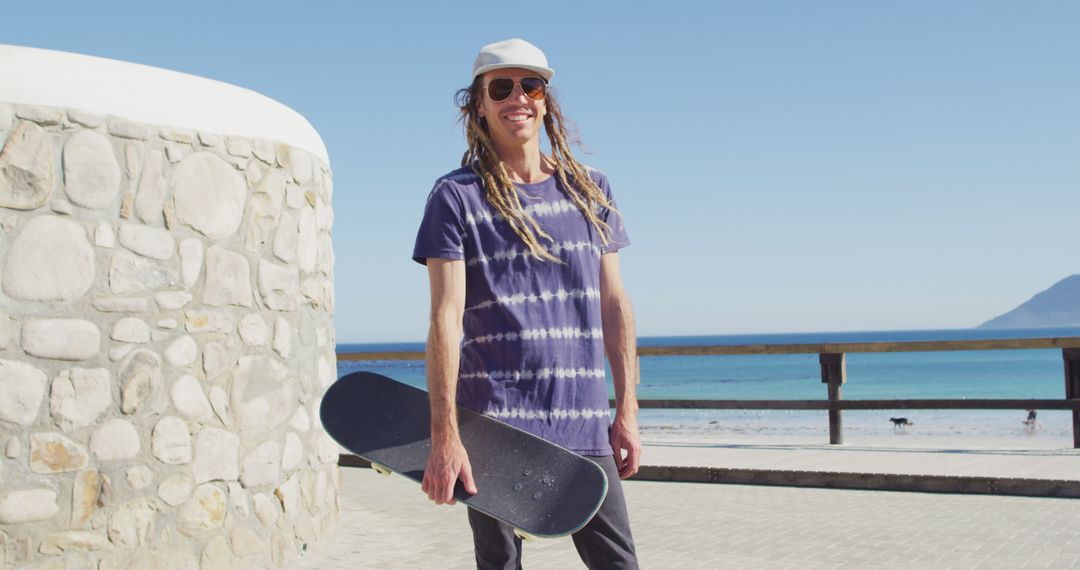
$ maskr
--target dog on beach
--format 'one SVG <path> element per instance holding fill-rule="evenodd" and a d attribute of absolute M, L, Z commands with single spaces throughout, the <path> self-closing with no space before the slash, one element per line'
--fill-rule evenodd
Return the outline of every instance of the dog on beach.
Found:
<path fill-rule="evenodd" d="M 1036 430 L 1039 426 L 1037 419 L 1037 411 L 1033 409 L 1029 409 L 1026 419 L 1023 421 L 1028 431 L 1032 431 Z"/>
<path fill-rule="evenodd" d="M 908 418 L 904 417 L 897 418 L 893 417 L 889 419 L 894 425 L 894 429 L 903 429 L 908 427 L 914 425 Z"/>

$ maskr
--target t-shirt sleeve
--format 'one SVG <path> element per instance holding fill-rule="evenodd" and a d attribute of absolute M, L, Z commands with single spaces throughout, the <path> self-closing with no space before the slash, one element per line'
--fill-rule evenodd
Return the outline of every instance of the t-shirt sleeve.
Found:
<path fill-rule="evenodd" d="M 605 207 L 601 207 L 599 213 L 600 218 L 611 227 L 608 243 L 601 245 L 600 250 L 601 254 L 613 252 L 630 245 L 630 240 L 621 214 Z M 598 171 L 593 171 L 594 178 L 600 188 L 611 203 L 617 208 L 617 206 L 606 175 Z"/>
<path fill-rule="evenodd" d="M 441 181 L 433 188 L 428 197 L 424 213 L 417 235 L 412 256 L 413 260 L 423 265 L 427 265 L 427 258 L 439 258 L 456 260 L 465 258 L 464 240 L 466 233 L 463 206 L 458 195 L 453 191 L 453 187 Z"/>

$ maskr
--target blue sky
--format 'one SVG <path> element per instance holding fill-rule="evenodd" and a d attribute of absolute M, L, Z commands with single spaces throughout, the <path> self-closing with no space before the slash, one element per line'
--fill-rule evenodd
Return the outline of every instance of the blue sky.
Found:
<path fill-rule="evenodd" d="M 175 69 L 252 88 L 292 107 L 307 117 L 327 142 L 335 176 L 336 324 L 339 342 L 422 341 L 427 329 L 428 295 L 425 269 L 409 258 L 427 192 L 435 178 L 458 165 L 464 145 L 452 102 L 455 90 L 469 82 L 472 61 L 480 45 L 519 36 L 543 48 L 556 72 L 553 83 L 590 152 L 578 158 L 608 173 L 633 243 L 620 253 L 640 335 L 956 328 L 978 325 L 1080 269 L 1076 216 L 1080 209 L 1080 33 L 1080 5 L 1066 2 L 499 2 L 318 2 L 14 3 L 6 7 L 0 42 L 84 53 Z"/>

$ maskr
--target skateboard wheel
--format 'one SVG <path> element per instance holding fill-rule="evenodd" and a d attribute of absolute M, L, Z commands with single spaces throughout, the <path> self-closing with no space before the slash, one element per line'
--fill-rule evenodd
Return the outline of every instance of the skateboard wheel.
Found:
<path fill-rule="evenodd" d="M 384 476 L 389 476 L 392 472 L 391 470 L 384 466 L 378 463 L 372 462 L 370 467 L 377 473 Z"/>
<path fill-rule="evenodd" d="M 514 529 L 514 534 L 520 539 L 525 542 L 529 542 L 534 541 L 536 537 L 530 534 L 519 529 Z"/>

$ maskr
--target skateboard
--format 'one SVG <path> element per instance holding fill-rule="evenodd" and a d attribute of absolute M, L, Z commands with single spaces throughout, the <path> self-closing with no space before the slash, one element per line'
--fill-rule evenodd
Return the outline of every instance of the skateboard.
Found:
<path fill-rule="evenodd" d="M 456 500 L 512 526 L 520 538 L 565 536 L 581 529 L 598 510 L 606 494 L 608 484 L 606 474 L 597 464 L 566 449 L 495 419 L 458 405 L 457 410 L 461 438 L 468 454 L 478 493 L 470 496 L 458 481 L 453 492 Z M 430 432 L 430 409 L 428 393 L 378 374 L 361 371 L 342 377 L 329 387 L 322 400 L 320 414 L 325 431 L 347 450 L 371 462 L 373 469 L 384 474 L 397 473 L 418 483 L 422 480 L 431 445 Z"/>

